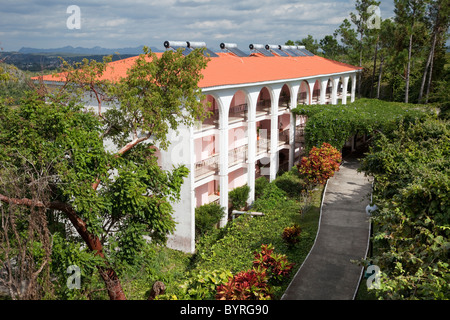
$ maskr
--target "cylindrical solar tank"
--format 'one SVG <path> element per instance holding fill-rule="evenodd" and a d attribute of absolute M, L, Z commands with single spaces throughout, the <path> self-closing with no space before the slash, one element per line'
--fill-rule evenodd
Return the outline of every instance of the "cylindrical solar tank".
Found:
<path fill-rule="evenodd" d="M 164 46 L 165 48 L 174 47 L 185 47 L 187 46 L 187 42 L 185 41 L 166 41 L 164 42 Z"/>
<path fill-rule="evenodd" d="M 263 49 L 264 47 L 264 45 L 260 44 L 250 44 L 249 47 L 251 50 L 256 49 Z"/>
<path fill-rule="evenodd" d="M 190 48 L 201 48 L 206 47 L 206 43 L 204 42 L 191 42 L 187 41 L 187 46 Z"/>
<path fill-rule="evenodd" d="M 266 50 L 273 49 L 279 49 L 279 45 L 272 45 L 266 44 L 265 46 Z"/>
<path fill-rule="evenodd" d="M 237 44 L 233 43 L 221 43 L 220 46 L 221 49 L 230 48 L 237 48 Z"/>

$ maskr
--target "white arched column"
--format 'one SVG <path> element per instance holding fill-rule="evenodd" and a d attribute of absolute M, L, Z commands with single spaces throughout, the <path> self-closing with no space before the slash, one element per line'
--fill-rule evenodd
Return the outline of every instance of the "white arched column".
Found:
<path fill-rule="evenodd" d="M 342 97 L 342 104 L 347 104 L 347 99 L 348 85 L 349 77 L 348 75 L 343 77 L 342 86 L 343 84 Z"/>
<path fill-rule="evenodd" d="M 308 100 L 308 105 L 311 105 L 312 103 L 313 96 L 315 84 L 317 79 L 309 79 L 306 81 L 308 84 L 308 89 L 309 93 L 308 96 L 309 96 L 307 100 Z"/>
<path fill-rule="evenodd" d="M 228 213 L 228 189 L 229 181 L 228 176 L 229 170 L 228 166 L 229 164 L 228 157 L 229 135 L 228 131 L 229 127 L 229 109 L 234 95 L 234 91 L 227 91 L 223 92 L 218 96 L 217 101 L 219 104 L 219 173 L 220 199 L 220 206 L 225 208 Z M 227 224 L 228 216 L 226 213 L 219 223 L 220 227 L 223 227 Z"/>
<path fill-rule="evenodd" d="M 325 104 L 326 96 L 326 91 L 329 78 L 321 78 L 320 81 L 320 104 Z"/>
<path fill-rule="evenodd" d="M 332 79 L 332 99 L 331 104 L 336 105 L 337 103 L 337 95 L 340 78 L 341 77 L 335 77 L 333 78 Z"/>
<path fill-rule="evenodd" d="M 277 148 L 278 148 L 278 117 L 279 99 L 283 84 L 277 84 L 269 87 L 271 94 L 271 123 L 270 146 L 270 150 L 269 154 L 270 160 L 270 181 L 273 181 L 276 177 L 277 172 L 279 164 L 279 160 Z"/>
<path fill-rule="evenodd" d="M 354 102 L 355 101 L 356 85 L 356 74 L 354 74 L 356 73 L 352 74 L 352 79 L 351 96 L 351 102 Z"/>
<path fill-rule="evenodd" d="M 291 92 L 290 114 L 290 121 L 289 142 L 289 147 L 290 145 L 289 154 L 289 169 L 293 167 L 295 158 L 295 138 L 296 122 L 296 118 L 292 112 L 292 108 L 293 109 L 297 107 L 297 98 L 300 88 L 300 84 L 290 86 Z"/>
<path fill-rule="evenodd" d="M 247 201 L 248 204 L 252 204 L 255 199 L 255 188 L 256 150 L 257 137 L 256 126 L 256 114 L 257 100 L 259 95 L 262 88 L 258 87 L 259 88 L 252 88 L 247 92 L 248 110 L 248 124 L 247 128 L 248 142 L 248 160 L 247 174 L 248 180 L 247 184 L 250 188 L 249 197 Z"/>

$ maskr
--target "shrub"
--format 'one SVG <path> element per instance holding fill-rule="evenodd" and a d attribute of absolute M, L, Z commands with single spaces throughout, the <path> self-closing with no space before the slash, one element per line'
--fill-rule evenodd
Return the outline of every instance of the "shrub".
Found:
<path fill-rule="evenodd" d="M 339 151 L 328 143 L 323 143 L 320 148 L 314 147 L 311 150 L 308 157 L 303 157 L 298 167 L 299 173 L 304 176 L 308 183 L 313 184 L 325 184 L 327 180 L 333 176 L 335 172 L 339 170 L 339 166 L 342 160 L 342 157 Z"/>
<path fill-rule="evenodd" d="M 269 183 L 265 188 L 263 193 L 260 198 L 256 199 L 253 205 L 253 209 L 266 212 L 266 211 L 270 211 L 276 208 L 280 205 L 280 202 L 285 202 L 288 198 L 286 192 L 281 189 L 274 183 Z"/>
<path fill-rule="evenodd" d="M 299 225 L 296 224 L 290 227 L 287 227 L 283 230 L 282 237 L 285 242 L 289 244 L 294 244 L 298 242 L 301 231 L 301 229 Z"/>
<path fill-rule="evenodd" d="M 255 181 L 255 197 L 256 199 L 261 197 L 263 194 L 266 188 L 270 183 L 268 179 L 265 177 L 264 176 L 257 178 Z"/>
<path fill-rule="evenodd" d="M 229 198 L 231 202 L 231 209 L 235 209 L 238 210 L 245 207 L 247 203 L 247 200 L 249 196 L 250 188 L 246 183 L 244 186 L 238 187 L 229 192 Z"/>
<path fill-rule="evenodd" d="M 196 237 L 198 237 L 213 229 L 215 226 L 225 214 L 225 208 L 221 207 L 218 203 L 211 203 L 195 208 L 195 229 Z"/>
<path fill-rule="evenodd" d="M 291 170 L 276 178 L 274 181 L 277 187 L 286 192 L 289 197 L 298 197 L 303 189 L 305 189 L 305 183 L 303 179 L 301 179 L 298 173 L 298 169 L 296 173 L 292 170 Z"/>
<path fill-rule="evenodd" d="M 275 253 L 272 244 L 266 245 L 262 244 L 260 252 L 254 252 L 253 268 L 236 274 L 235 276 L 230 278 L 228 282 L 217 287 L 216 299 L 221 300 L 263 300 L 272 299 L 271 287 L 269 285 L 269 281 L 276 282 L 282 280 L 283 277 L 287 276 L 294 265 L 293 263 L 289 263 L 285 255 Z"/>
<path fill-rule="evenodd" d="M 268 284 L 267 285 L 268 280 L 267 275 L 265 270 L 251 269 L 246 271 L 240 272 L 233 277 L 230 278 L 228 282 L 217 287 L 216 300 L 268 300 L 272 298 Z"/>
<path fill-rule="evenodd" d="M 261 268 L 266 270 L 268 278 L 275 282 L 282 280 L 282 278 L 288 275 L 294 264 L 288 262 L 286 255 L 274 253 L 274 249 L 271 244 L 267 245 L 262 244 L 260 252 L 255 252 L 253 264 L 253 268 Z"/>
<path fill-rule="evenodd" d="M 215 270 L 211 271 L 205 270 L 200 270 L 202 271 L 192 273 L 188 273 L 187 280 L 180 286 L 181 292 L 177 298 L 180 298 L 184 300 L 205 300 L 214 299 L 216 292 L 216 288 L 221 285 L 227 282 L 233 275 L 229 270 Z"/>

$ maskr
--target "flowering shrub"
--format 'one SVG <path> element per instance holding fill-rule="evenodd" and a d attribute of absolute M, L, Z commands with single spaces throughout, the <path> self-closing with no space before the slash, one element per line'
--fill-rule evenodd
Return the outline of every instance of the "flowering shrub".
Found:
<path fill-rule="evenodd" d="M 299 225 L 295 224 L 295 225 L 290 227 L 286 227 L 283 231 L 282 236 L 283 240 L 287 242 L 289 244 L 294 244 L 298 242 L 299 240 L 299 236 L 301 232 L 301 229 Z"/>
<path fill-rule="evenodd" d="M 327 180 L 333 176 L 336 171 L 339 171 L 339 166 L 342 160 L 341 153 L 334 147 L 327 143 L 323 143 L 320 148 L 314 147 L 311 150 L 308 157 L 303 157 L 299 165 L 297 165 L 300 174 L 304 176 L 309 183 L 314 184 L 325 184 Z"/>

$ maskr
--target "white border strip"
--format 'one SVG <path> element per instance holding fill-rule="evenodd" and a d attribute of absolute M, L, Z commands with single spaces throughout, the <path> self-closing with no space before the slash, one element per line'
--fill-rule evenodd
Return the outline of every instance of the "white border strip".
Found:
<path fill-rule="evenodd" d="M 325 185 L 325 187 L 323 191 L 321 203 L 320 208 L 320 214 L 317 232 L 316 235 L 313 245 L 304 260 L 302 264 L 292 279 L 291 282 L 286 289 L 282 296 L 280 300 L 284 300 L 285 295 L 294 280 L 302 268 L 304 264 L 307 260 L 315 245 L 320 231 L 320 229 L 322 218 L 322 209 L 325 197 L 327 187 L 329 179 L 328 179 Z"/>
<path fill-rule="evenodd" d="M 366 251 L 364 259 L 367 259 L 370 246 L 371 236 L 372 223 L 370 221 L 370 216 L 369 218 L 369 232 L 368 236 L 367 245 Z M 362 267 L 361 273 L 359 278 L 358 285 L 355 290 L 352 300 L 355 300 L 357 293 L 359 290 L 364 273 L 365 269 L 366 268 Z M 370 203 L 372 203 L 373 190 L 374 180 L 372 180 L 372 184 L 371 199 Z"/>

